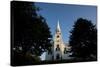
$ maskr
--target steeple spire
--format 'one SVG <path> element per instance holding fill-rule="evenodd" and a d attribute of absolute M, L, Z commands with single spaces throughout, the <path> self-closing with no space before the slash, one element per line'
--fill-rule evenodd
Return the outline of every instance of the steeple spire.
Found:
<path fill-rule="evenodd" d="M 57 31 L 61 31 L 59 21 L 58 19 L 57 30 Z"/>

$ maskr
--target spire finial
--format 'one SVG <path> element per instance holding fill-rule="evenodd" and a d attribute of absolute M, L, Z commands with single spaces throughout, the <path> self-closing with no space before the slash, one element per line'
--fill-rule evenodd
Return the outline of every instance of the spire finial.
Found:
<path fill-rule="evenodd" d="M 60 31 L 60 26 L 59 21 L 58 19 L 57 30 Z"/>

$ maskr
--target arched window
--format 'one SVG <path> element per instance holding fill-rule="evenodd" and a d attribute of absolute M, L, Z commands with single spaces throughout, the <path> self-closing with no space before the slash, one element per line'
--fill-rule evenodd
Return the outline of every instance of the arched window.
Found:
<path fill-rule="evenodd" d="M 57 48 L 59 48 L 59 44 L 57 44 Z"/>
<path fill-rule="evenodd" d="M 57 35 L 57 38 L 59 38 L 59 35 Z"/>
<path fill-rule="evenodd" d="M 60 51 L 59 44 L 58 44 L 56 48 L 56 51 Z"/>

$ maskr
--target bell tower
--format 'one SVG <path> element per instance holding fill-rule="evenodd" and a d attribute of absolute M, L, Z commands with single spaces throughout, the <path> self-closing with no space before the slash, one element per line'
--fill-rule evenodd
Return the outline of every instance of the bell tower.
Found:
<path fill-rule="evenodd" d="M 46 60 L 57 60 L 70 59 L 69 55 L 70 55 L 72 54 L 67 52 L 69 51 L 71 47 L 67 45 L 66 46 L 64 42 L 63 42 L 61 30 L 59 20 L 58 21 L 57 26 L 54 37 L 53 42 L 53 44 L 51 49 L 51 53 L 49 52 L 47 52 L 46 56 Z"/>
<path fill-rule="evenodd" d="M 54 52 L 54 60 L 61 60 L 62 59 L 63 49 L 63 42 L 61 34 L 61 30 L 59 22 L 59 19 L 58 22 L 55 34 L 54 39 L 54 50 L 53 48 Z"/>

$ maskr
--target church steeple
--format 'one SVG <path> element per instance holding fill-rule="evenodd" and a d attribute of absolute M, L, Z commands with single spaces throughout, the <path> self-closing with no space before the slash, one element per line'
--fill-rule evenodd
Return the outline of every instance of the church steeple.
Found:
<path fill-rule="evenodd" d="M 66 54 L 68 53 L 64 50 L 68 50 L 67 49 L 63 41 L 61 33 L 61 29 L 60 26 L 59 21 L 58 19 L 56 30 L 54 37 L 52 49 L 51 51 L 53 52 L 50 54 L 47 52 L 47 54 L 46 58 L 49 59 L 54 60 L 58 60 L 67 59 L 68 56 L 70 56 Z"/>
<path fill-rule="evenodd" d="M 61 34 L 61 30 L 59 22 L 59 21 L 58 19 L 56 31 L 54 38 L 54 49 L 53 47 L 54 53 L 54 60 L 61 60 L 63 52 L 63 42 Z"/>

